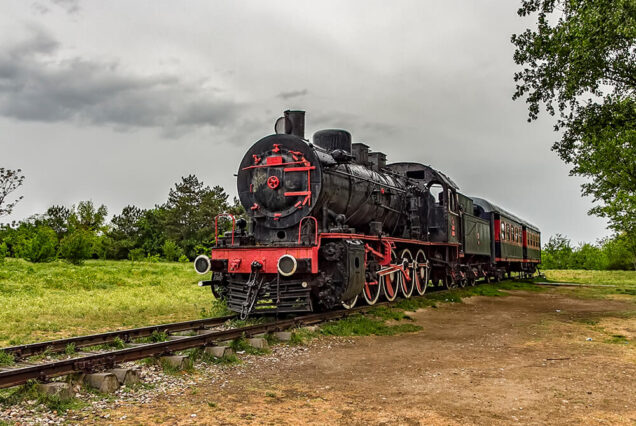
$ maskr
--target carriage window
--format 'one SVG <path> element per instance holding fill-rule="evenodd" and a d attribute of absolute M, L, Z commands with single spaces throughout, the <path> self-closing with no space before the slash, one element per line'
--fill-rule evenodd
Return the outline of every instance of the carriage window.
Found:
<path fill-rule="evenodd" d="M 510 224 L 506 224 L 506 239 L 511 240 Z"/>
<path fill-rule="evenodd" d="M 505 225 L 502 221 L 501 226 L 501 240 L 505 240 Z"/>

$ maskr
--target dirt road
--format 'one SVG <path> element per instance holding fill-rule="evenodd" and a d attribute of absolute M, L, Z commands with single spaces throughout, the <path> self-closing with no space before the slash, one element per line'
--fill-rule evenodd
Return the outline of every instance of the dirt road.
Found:
<path fill-rule="evenodd" d="M 399 336 L 319 339 L 290 356 L 288 348 L 275 349 L 271 355 L 252 359 L 252 363 L 226 369 L 219 379 L 183 391 L 182 395 L 162 397 L 146 405 L 126 406 L 112 411 L 109 419 L 126 423 L 213 424 L 300 424 L 506 424 L 515 422 L 535 424 L 633 424 L 636 420 L 636 348 L 633 342 L 636 326 L 633 300 L 575 299 L 555 290 L 542 293 L 514 292 L 508 297 L 473 297 L 460 304 L 441 304 L 438 309 L 428 308 L 412 315 L 423 331 Z"/>

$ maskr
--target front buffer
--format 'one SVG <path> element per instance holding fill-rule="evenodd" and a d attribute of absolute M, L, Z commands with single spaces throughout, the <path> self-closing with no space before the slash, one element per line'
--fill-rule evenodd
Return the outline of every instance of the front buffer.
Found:
<path fill-rule="evenodd" d="M 354 300 L 362 290 L 365 280 L 365 247 L 362 241 L 354 240 L 327 239 L 311 246 L 265 247 L 221 247 L 213 249 L 210 257 L 202 256 L 195 263 L 195 269 L 200 273 L 207 273 L 212 270 L 212 280 L 200 282 L 200 285 L 210 285 L 215 297 L 226 301 L 228 308 L 244 318 L 251 314 L 306 312 L 329 310 L 339 305 L 344 301 Z"/>

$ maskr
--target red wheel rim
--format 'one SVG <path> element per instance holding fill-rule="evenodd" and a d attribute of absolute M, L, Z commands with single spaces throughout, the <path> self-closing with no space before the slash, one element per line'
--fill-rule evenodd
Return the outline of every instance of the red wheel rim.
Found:
<path fill-rule="evenodd" d="M 390 274 L 386 274 L 384 278 L 385 278 L 385 285 L 388 291 L 391 298 L 395 296 L 395 291 L 393 287 L 392 278 L 391 280 Z"/>

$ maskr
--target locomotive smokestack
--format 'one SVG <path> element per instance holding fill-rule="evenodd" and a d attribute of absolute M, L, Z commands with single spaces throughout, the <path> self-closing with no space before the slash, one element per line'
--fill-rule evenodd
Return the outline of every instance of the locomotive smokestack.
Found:
<path fill-rule="evenodd" d="M 305 111 L 295 110 L 285 110 L 284 113 L 286 126 L 285 127 L 285 133 L 291 134 L 296 136 L 304 140 L 305 116 Z"/>

